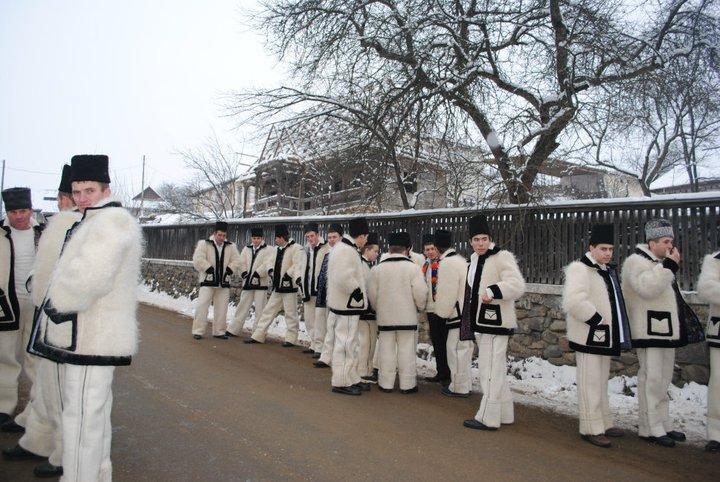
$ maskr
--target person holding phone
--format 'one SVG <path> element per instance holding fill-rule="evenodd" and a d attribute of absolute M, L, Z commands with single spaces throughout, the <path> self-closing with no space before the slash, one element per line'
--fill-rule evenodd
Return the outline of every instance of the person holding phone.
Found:
<path fill-rule="evenodd" d="M 636 350 L 639 362 L 638 381 L 639 423 L 639 436 L 646 441 L 666 447 L 674 447 L 677 442 L 685 441 L 685 434 L 674 430 L 669 414 L 669 397 L 667 392 L 673 373 L 676 348 L 687 345 L 684 311 L 679 308 L 685 305 L 675 278 L 681 259 L 680 250 L 673 245 L 675 236 L 671 222 L 664 219 L 652 219 L 645 224 L 646 244 L 638 244 L 634 253 L 625 260 L 622 270 L 622 290 L 625 296 L 630 321 L 631 341 Z"/>

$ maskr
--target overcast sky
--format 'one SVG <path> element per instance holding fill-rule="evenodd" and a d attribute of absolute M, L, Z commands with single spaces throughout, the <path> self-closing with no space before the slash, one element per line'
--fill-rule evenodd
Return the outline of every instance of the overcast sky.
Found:
<path fill-rule="evenodd" d="M 256 7 L 253 0 L 1 0 L 0 5 L 0 159 L 6 159 L 5 186 L 31 186 L 37 205 L 46 191 L 56 191 L 62 164 L 78 153 L 105 153 L 110 155 L 114 180 L 138 193 L 140 185 L 142 154 L 148 157 L 147 184 L 157 187 L 164 181 L 180 181 L 186 176 L 174 150 L 198 145 L 215 130 L 219 138 L 243 148 L 243 140 L 250 134 L 231 130 L 234 123 L 221 117 L 220 94 L 245 87 L 278 84 L 284 71 L 263 49 L 261 38 L 245 26 L 247 12 Z M 245 145 L 244 150 L 257 154 L 255 146 Z"/>

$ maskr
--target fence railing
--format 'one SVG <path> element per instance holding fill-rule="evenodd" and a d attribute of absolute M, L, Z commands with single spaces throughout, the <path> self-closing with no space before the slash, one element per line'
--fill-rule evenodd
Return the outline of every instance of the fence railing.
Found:
<path fill-rule="evenodd" d="M 562 284 L 562 268 L 571 261 L 580 257 L 587 249 L 591 226 L 596 223 L 615 223 L 616 262 L 622 262 L 634 249 L 635 245 L 644 241 L 644 223 L 651 218 L 662 217 L 670 220 L 674 226 L 677 244 L 683 259 L 677 278 L 683 290 L 694 290 L 703 256 L 718 249 L 720 225 L 720 192 L 708 192 L 699 194 L 659 196 L 647 199 L 616 199 L 560 202 L 530 207 L 507 206 L 479 211 L 450 209 L 414 212 L 367 214 L 371 230 L 379 233 L 382 249 L 386 249 L 387 234 L 395 230 L 408 230 L 413 240 L 415 250 L 419 252 L 422 234 L 439 229 L 447 229 L 453 232 L 455 244 L 459 251 L 469 255 L 470 249 L 467 237 L 467 219 L 480 212 L 486 213 L 496 244 L 515 252 L 526 280 L 533 283 Z M 210 236 L 214 222 L 185 224 L 143 226 L 147 244 L 145 257 L 167 259 L 190 259 L 197 240 Z M 241 219 L 229 221 L 228 239 L 241 244 L 249 243 L 249 228 L 262 227 L 268 244 L 274 244 L 274 224 L 281 222 L 288 224 L 292 237 L 299 242 L 303 242 L 303 224 L 309 221 L 317 221 L 323 234 L 331 222 L 338 222 L 347 228 L 347 222 L 353 215 Z"/>

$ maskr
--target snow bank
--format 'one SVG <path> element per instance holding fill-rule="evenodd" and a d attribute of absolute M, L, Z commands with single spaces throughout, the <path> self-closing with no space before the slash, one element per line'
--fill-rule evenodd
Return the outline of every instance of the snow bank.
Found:
<path fill-rule="evenodd" d="M 555 366 L 537 356 L 524 359 L 510 359 L 508 363 L 508 377 L 516 402 L 542 408 L 577 418 L 577 405 L 576 368 L 572 366 Z M 692 382 L 682 388 L 670 385 L 670 414 L 677 430 L 685 431 L 689 442 L 698 445 L 704 444 L 706 435 L 706 421 L 707 387 Z M 637 377 L 618 376 L 609 381 L 609 402 L 617 425 L 632 432 L 637 432 Z M 147 285 L 140 285 L 138 294 L 140 302 L 183 314 L 192 317 L 195 301 L 186 297 L 174 298 L 165 293 L 151 291 Z M 436 372 L 432 346 L 421 342 L 418 346 L 418 376 L 423 377 L 435 376 Z M 268 331 L 269 339 L 283 340 L 286 327 L 284 316 L 277 316 Z M 480 392 L 479 373 L 476 360 L 472 366 L 473 391 Z M 309 342 L 304 323 L 300 322 L 299 340 Z M 248 333 L 254 321 L 254 314 L 247 320 L 244 328 Z M 235 306 L 231 304 L 228 310 L 228 320 L 235 316 Z M 211 307 L 209 318 L 213 319 Z"/>
<path fill-rule="evenodd" d="M 575 366 L 556 366 L 538 357 L 531 357 L 526 359 L 509 359 L 508 364 L 508 372 L 510 387 L 514 394 L 515 401 L 560 413 L 576 418 L 578 413 L 577 401 L 576 370 Z M 681 388 L 674 385 L 670 385 L 670 416 L 674 420 L 676 429 L 685 432 L 689 442 L 698 445 L 703 445 L 706 440 L 706 422 L 707 386 L 692 382 Z M 636 397 L 637 387 L 637 377 L 618 376 L 609 380 L 609 402 L 617 425 L 632 432 L 637 433 L 638 402 Z M 418 347 L 418 373 L 422 376 L 433 376 L 436 372 L 431 346 L 421 343 Z M 472 366 L 473 391 L 480 392 L 479 373 L 476 360 Z"/>

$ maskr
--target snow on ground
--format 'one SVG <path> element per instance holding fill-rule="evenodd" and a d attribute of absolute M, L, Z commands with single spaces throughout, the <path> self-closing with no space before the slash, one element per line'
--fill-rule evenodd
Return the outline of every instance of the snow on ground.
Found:
<path fill-rule="evenodd" d="M 516 402 L 541 408 L 564 414 L 576 418 L 578 411 L 577 403 L 576 368 L 572 366 L 556 366 L 538 357 L 532 357 L 525 359 L 515 359 L 511 358 L 508 362 L 508 371 L 510 386 Z M 674 385 L 670 385 L 670 414 L 675 423 L 675 429 L 685 432 L 689 442 L 699 445 L 706 443 L 706 422 L 707 386 L 692 382 L 681 388 Z M 617 425 L 634 433 L 637 433 L 637 377 L 617 376 L 609 381 L 609 399 L 611 410 Z M 418 344 L 418 375 L 423 376 L 433 376 L 436 372 L 431 346 L 427 344 Z M 481 392 L 477 362 L 473 360 L 472 371 L 473 391 Z"/>
<path fill-rule="evenodd" d="M 538 357 L 524 359 L 510 359 L 508 363 L 509 382 L 516 402 L 564 414 L 573 417 L 577 417 L 577 405 L 576 368 L 572 366 L 556 366 Z M 670 414 L 675 423 L 675 428 L 686 433 L 689 442 L 698 445 L 705 444 L 706 427 L 707 386 L 691 382 L 682 388 L 670 385 Z M 609 381 L 610 406 L 617 425 L 632 432 L 637 433 L 637 377 L 617 376 Z M 187 297 L 174 298 L 166 293 L 150 291 L 148 285 L 140 285 L 138 301 L 192 317 L 195 302 Z M 432 347 L 422 342 L 418 347 L 418 377 L 431 377 L 436 373 Z M 285 331 L 285 321 L 283 316 L 277 316 L 271 326 L 267 337 L 282 341 Z M 473 391 L 480 392 L 479 373 L 477 361 L 473 361 L 472 369 Z M 299 339 L 304 342 L 310 341 L 301 321 Z M 228 321 L 235 316 L 235 306 L 231 304 L 228 310 Z M 254 320 L 254 314 L 246 321 L 245 330 L 249 332 Z M 211 307 L 209 317 L 213 319 Z M 474 414 L 465 414 L 469 417 Z"/>

